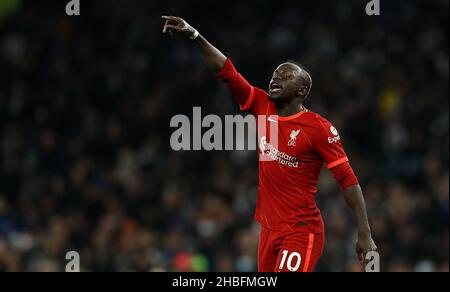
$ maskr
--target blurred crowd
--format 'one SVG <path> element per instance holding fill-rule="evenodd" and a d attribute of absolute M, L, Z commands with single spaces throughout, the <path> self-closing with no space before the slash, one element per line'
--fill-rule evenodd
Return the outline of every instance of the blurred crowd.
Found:
<path fill-rule="evenodd" d="M 170 118 L 178 114 L 191 115 L 193 106 L 201 106 L 204 114 L 237 114 L 238 109 L 225 87 L 208 72 L 190 42 L 161 34 L 161 14 L 182 16 L 232 59 L 240 71 L 256 86 L 265 88 L 276 65 L 288 59 L 299 61 L 312 71 L 314 87 L 307 107 L 333 122 L 340 131 L 347 153 L 364 190 L 374 238 L 380 250 L 382 271 L 449 271 L 449 249 L 448 214 L 449 209 L 448 20 L 448 1 L 384 1 L 379 16 L 366 16 L 364 1 L 228 1 L 224 3 L 197 1 L 137 1 L 111 0 L 82 1 L 80 17 L 67 17 L 64 11 L 65 1 L 49 1 L 5 0 L 7 11 L 0 13 L 0 271 L 65 271 L 65 254 L 72 250 L 80 253 L 82 269 L 86 271 L 255 271 L 259 227 L 253 220 L 258 184 L 256 151 L 207 152 L 177 152 L 170 149 Z M 355 223 L 329 171 L 323 170 L 316 200 L 326 223 L 326 247 L 316 271 L 356 271 L 360 269 L 355 253 Z"/>

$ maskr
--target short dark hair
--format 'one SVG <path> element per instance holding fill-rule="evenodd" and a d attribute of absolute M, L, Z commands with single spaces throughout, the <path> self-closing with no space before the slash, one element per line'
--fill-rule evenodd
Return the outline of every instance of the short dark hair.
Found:
<path fill-rule="evenodd" d="M 307 95 L 306 93 L 305 98 L 308 97 L 311 91 L 313 83 L 311 75 L 309 72 L 309 69 L 300 63 L 294 60 L 289 60 L 285 63 L 290 63 L 295 65 L 299 67 L 302 71 L 303 73 L 305 73 L 300 76 L 302 80 L 302 81 L 308 88 Z"/>

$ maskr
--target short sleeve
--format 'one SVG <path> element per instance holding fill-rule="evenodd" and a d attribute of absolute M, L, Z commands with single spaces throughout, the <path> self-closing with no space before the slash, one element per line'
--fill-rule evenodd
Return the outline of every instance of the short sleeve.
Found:
<path fill-rule="evenodd" d="M 331 169 L 344 163 L 349 161 L 342 144 L 341 138 L 337 129 L 328 121 L 321 117 L 317 117 L 318 126 L 317 124 L 317 130 L 314 135 L 313 142 L 314 147 L 317 152 L 325 163 L 328 169 Z"/>

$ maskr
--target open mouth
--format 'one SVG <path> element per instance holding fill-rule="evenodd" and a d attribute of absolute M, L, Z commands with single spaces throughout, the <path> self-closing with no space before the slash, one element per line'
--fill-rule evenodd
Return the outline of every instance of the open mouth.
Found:
<path fill-rule="evenodd" d="M 280 91 L 282 90 L 282 86 L 276 82 L 271 82 L 270 87 L 270 91 L 271 93 L 275 93 Z"/>

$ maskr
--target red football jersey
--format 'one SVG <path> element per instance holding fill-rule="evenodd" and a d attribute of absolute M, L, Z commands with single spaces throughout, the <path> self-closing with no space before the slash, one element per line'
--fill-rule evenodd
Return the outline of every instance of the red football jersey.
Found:
<path fill-rule="evenodd" d="M 260 117 L 258 121 L 258 129 L 265 128 L 258 136 L 259 141 L 259 190 L 255 218 L 260 224 L 269 229 L 281 231 L 292 231 L 301 229 L 316 233 L 323 233 L 323 222 L 320 212 L 315 203 L 314 199 L 317 189 L 319 173 L 324 163 L 331 169 L 349 160 L 343 149 L 338 131 L 328 121 L 317 114 L 305 109 L 301 112 L 289 117 L 281 117 L 277 116 L 275 104 L 270 100 L 267 92 L 252 86 L 237 72 L 231 61 L 227 60 L 225 68 L 216 76 L 224 81 L 242 109 Z M 276 141 L 271 141 L 270 130 L 275 128 L 279 132 Z"/>

